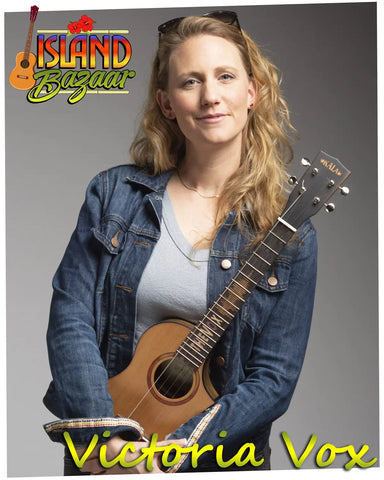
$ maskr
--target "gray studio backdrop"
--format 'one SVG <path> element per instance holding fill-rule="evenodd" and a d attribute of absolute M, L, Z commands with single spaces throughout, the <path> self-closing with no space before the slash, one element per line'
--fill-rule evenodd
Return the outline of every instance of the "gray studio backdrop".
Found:
<path fill-rule="evenodd" d="M 333 214 L 322 212 L 314 218 L 319 240 L 319 263 L 318 284 L 312 330 L 302 375 L 288 412 L 274 424 L 271 441 L 273 469 L 294 469 L 281 438 L 281 432 L 287 431 L 299 456 L 313 433 L 317 435 L 317 443 L 301 468 L 316 468 L 316 453 L 327 441 L 338 447 L 353 444 L 358 451 L 364 443 L 371 448 L 364 458 L 368 461 L 379 454 L 377 259 L 376 7 L 373 3 L 235 7 L 242 26 L 261 46 L 264 52 L 281 70 L 283 78 L 282 88 L 290 106 L 293 122 L 302 136 L 295 146 L 294 173 L 301 170 L 297 165 L 302 156 L 313 158 L 320 148 L 341 159 L 353 172 L 347 183 L 352 191 L 348 198 L 336 196 L 337 208 Z M 85 13 L 95 20 L 97 29 L 128 29 L 133 55 L 128 67 L 136 71 L 136 77 L 127 82 L 129 95 L 87 95 L 76 105 L 67 104 L 68 94 L 59 95 L 45 103 L 33 104 L 26 101 L 26 93 L 12 88 L 6 78 L 5 93 L 7 232 L 8 464 L 8 476 L 46 476 L 62 474 L 62 450 L 59 444 L 51 443 L 41 426 L 54 419 L 41 402 L 50 378 L 45 339 L 51 291 L 51 280 L 74 227 L 87 183 L 100 170 L 129 161 L 128 149 L 137 125 L 145 96 L 152 56 L 157 43 L 157 25 L 173 17 L 204 13 L 212 9 L 206 8 L 139 9 L 62 12 L 40 11 L 36 20 L 32 51 L 36 51 L 36 29 L 67 29 L 67 24 Z M 29 23 L 29 13 L 5 13 L 5 71 L 7 78 L 14 65 L 16 53 L 23 50 Z M 341 468 L 349 459 L 348 454 L 340 454 L 332 465 Z"/>

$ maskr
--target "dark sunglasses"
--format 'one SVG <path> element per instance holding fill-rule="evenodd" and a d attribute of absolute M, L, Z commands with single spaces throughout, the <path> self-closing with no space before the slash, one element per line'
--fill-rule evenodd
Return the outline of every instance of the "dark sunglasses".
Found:
<path fill-rule="evenodd" d="M 239 30 L 241 32 L 240 24 L 236 13 L 232 11 L 221 10 L 217 10 L 201 15 L 201 17 L 213 18 L 227 24 L 236 26 Z M 185 17 L 177 17 L 166 22 L 158 26 L 159 37 L 159 41 L 162 34 L 168 33 L 176 28 Z"/>

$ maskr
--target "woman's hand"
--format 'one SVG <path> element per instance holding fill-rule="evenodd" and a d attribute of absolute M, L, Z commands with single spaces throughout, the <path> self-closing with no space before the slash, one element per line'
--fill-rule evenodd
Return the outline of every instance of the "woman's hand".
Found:
<path fill-rule="evenodd" d="M 149 445 L 147 441 L 127 442 L 118 436 L 114 436 L 106 443 L 98 446 L 92 453 L 92 457 L 87 459 L 80 471 L 97 475 L 108 474 L 117 474 L 166 473 L 161 470 L 161 465 L 160 458 L 163 452 L 158 452 L 153 455 L 153 460 L 151 464 L 153 468 L 150 472 L 146 467 L 147 459 L 146 457 L 139 463 L 131 467 L 122 467 L 118 461 L 113 467 L 107 469 L 100 464 L 99 455 L 99 450 L 102 445 L 107 445 L 106 456 L 107 461 L 111 461 L 116 458 L 127 443 L 134 446 L 134 453 L 129 448 L 124 457 L 126 462 L 132 462 L 143 454 L 141 449 Z M 156 442 L 156 446 L 166 446 L 172 444 L 176 444 L 184 448 L 186 444 L 186 439 L 176 439 L 174 440 L 167 440 Z"/>

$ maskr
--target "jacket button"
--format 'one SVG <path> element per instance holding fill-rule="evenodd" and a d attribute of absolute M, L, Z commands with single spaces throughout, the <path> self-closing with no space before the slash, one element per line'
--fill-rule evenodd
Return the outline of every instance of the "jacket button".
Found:
<path fill-rule="evenodd" d="M 118 236 L 119 230 L 111 240 L 111 243 L 114 248 L 117 248 L 119 245 Z"/>
<path fill-rule="evenodd" d="M 224 357 L 220 356 L 216 357 L 216 364 L 221 367 L 225 365 L 225 361 Z"/>
<path fill-rule="evenodd" d="M 270 286 L 275 286 L 279 283 L 278 282 L 277 278 L 272 275 L 272 276 L 269 277 L 267 281 Z"/>
<path fill-rule="evenodd" d="M 229 269 L 230 267 L 231 269 L 231 265 L 232 265 L 230 260 L 229 259 L 226 259 L 222 260 L 221 264 L 221 268 L 225 270 Z"/>

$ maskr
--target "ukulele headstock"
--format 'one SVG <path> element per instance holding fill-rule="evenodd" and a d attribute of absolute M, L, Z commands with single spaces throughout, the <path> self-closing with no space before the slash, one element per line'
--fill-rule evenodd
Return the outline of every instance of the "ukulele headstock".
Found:
<path fill-rule="evenodd" d="M 31 7 L 30 16 L 30 22 L 34 23 L 36 19 L 39 8 L 35 5 Z"/>
<path fill-rule="evenodd" d="M 313 162 L 310 162 L 304 158 L 301 163 L 307 168 L 302 177 L 298 180 L 294 177 L 290 177 L 290 183 L 295 186 L 290 195 L 283 213 L 282 218 L 296 229 L 308 218 L 314 215 L 324 206 L 327 212 L 332 212 L 335 208 L 334 203 L 327 203 L 336 191 L 340 191 L 343 196 L 349 194 L 349 189 L 343 185 L 346 178 L 350 175 L 350 171 L 336 158 L 320 150 Z"/>

